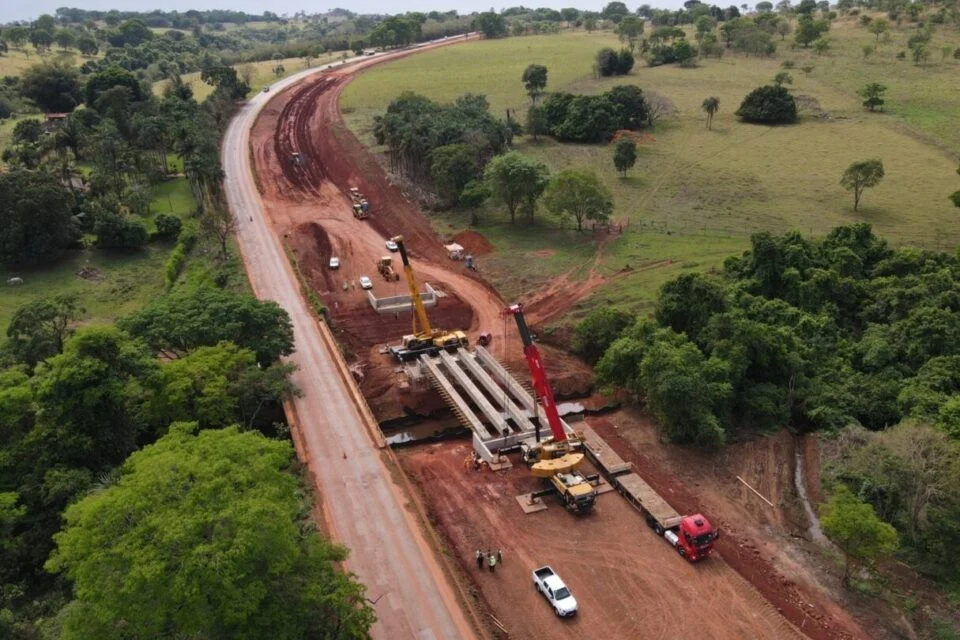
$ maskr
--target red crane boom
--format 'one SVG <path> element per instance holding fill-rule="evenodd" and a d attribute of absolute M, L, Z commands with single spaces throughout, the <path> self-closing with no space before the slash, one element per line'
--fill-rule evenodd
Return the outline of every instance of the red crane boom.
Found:
<path fill-rule="evenodd" d="M 559 443 L 568 439 L 562 424 L 546 374 L 541 355 L 533 341 L 523 313 L 523 305 L 518 303 L 510 306 L 503 313 L 513 315 L 516 321 L 523 344 L 524 352 L 533 383 L 534 389 L 542 404 L 555 442 Z"/>

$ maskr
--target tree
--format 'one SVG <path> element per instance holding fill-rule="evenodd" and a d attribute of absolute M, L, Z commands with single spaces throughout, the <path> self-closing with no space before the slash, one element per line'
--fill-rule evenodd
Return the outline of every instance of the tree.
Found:
<path fill-rule="evenodd" d="M 459 204 L 470 211 L 471 218 L 470 221 L 471 226 L 475 226 L 478 222 L 477 210 L 490 198 L 491 194 L 488 184 L 482 180 L 471 180 L 464 188 L 460 195 L 460 199 Z"/>
<path fill-rule="evenodd" d="M 207 208 L 201 217 L 200 226 L 203 233 L 216 241 L 219 247 L 219 259 L 224 262 L 229 256 L 228 243 L 236 229 L 236 222 L 234 217 L 227 207 L 219 204 Z"/>
<path fill-rule="evenodd" d="M 630 72 L 635 62 L 633 54 L 627 49 L 622 49 L 619 53 L 610 48 L 604 48 L 597 52 L 595 59 L 596 69 L 600 75 L 605 77 L 615 75 L 625 75 Z"/>
<path fill-rule="evenodd" d="M 533 105 L 536 105 L 537 99 L 542 95 L 547 84 L 548 71 L 546 67 L 541 65 L 531 64 L 525 70 L 522 77 L 526 92 L 530 98 Z"/>
<path fill-rule="evenodd" d="M 75 600 L 62 612 L 66 637 L 116 639 L 127 637 L 154 637 L 167 634 L 188 637 L 274 638 L 281 640 L 314 638 L 365 639 L 376 616 L 364 600 L 364 588 L 338 566 L 347 556 L 345 548 L 329 543 L 300 521 L 306 510 L 298 497 L 297 479 L 287 471 L 293 459 L 291 444 L 232 428 L 194 433 L 196 424 L 180 423 L 173 425 L 168 435 L 129 458 L 113 486 L 89 495 L 66 510 L 66 528 L 56 536 L 57 549 L 47 564 L 48 570 L 65 574 L 75 585 Z"/>
<path fill-rule="evenodd" d="M 154 219 L 157 236 L 167 240 L 176 240 L 180 233 L 182 228 L 182 222 L 179 217 L 171 214 L 163 213 L 158 213 Z"/>
<path fill-rule="evenodd" d="M 881 159 L 871 159 L 852 163 L 844 172 L 840 182 L 841 186 L 854 193 L 854 212 L 858 208 L 864 189 L 876 186 L 884 176 L 884 169 Z"/>
<path fill-rule="evenodd" d="M 659 324 L 669 327 L 678 334 L 686 334 L 692 341 L 699 341 L 701 333 L 705 330 L 711 318 L 715 315 L 724 311 L 726 307 L 725 292 L 718 281 L 703 274 L 688 273 L 669 281 L 660 288 L 656 309 L 656 318 Z"/>
<path fill-rule="evenodd" d="M 632 139 L 625 136 L 617 141 L 614 151 L 613 161 L 616 169 L 625 178 L 628 170 L 634 166 L 637 158 L 637 143 Z"/>
<path fill-rule="evenodd" d="M 877 83 L 870 83 L 858 91 L 858 95 L 864 98 L 863 105 L 868 108 L 871 112 L 875 111 L 877 107 L 881 107 L 884 103 L 883 95 L 887 90 L 887 86 Z"/>
<path fill-rule="evenodd" d="M 568 169 L 555 174 L 551 179 L 543 195 L 543 202 L 548 211 L 558 217 L 571 216 L 576 222 L 578 231 L 582 231 L 583 220 L 606 221 L 613 212 L 613 200 L 610 192 L 593 171 Z"/>
<path fill-rule="evenodd" d="M 140 249 L 149 242 L 149 233 L 144 222 L 129 214 L 125 214 L 110 208 L 102 208 L 97 212 L 94 232 L 97 237 L 97 246 L 104 249 L 125 250 L 133 250 Z"/>
<path fill-rule="evenodd" d="M 20 91 L 26 97 L 32 100 L 43 110 L 49 112 L 71 112 L 80 102 L 81 94 L 78 70 L 68 63 L 60 61 L 48 61 L 31 67 L 24 72 L 20 81 Z"/>
<path fill-rule="evenodd" d="M 544 191 L 549 179 L 549 169 L 541 162 L 529 159 L 518 152 L 513 151 L 493 158 L 485 169 L 484 178 L 490 189 L 491 195 L 506 206 L 510 215 L 511 224 L 515 222 L 516 211 L 521 205 L 526 206 L 529 217 L 533 220 L 533 213 L 536 201 Z"/>
<path fill-rule="evenodd" d="M 54 39 L 60 48 L 65 51 L 71 50 L 76 44 L 76 36 L 69 29 L 59 29 L 55 34 Z"/>
<path fill-rule="evenodd" d="M 60 183 L 55 176 L 47 172 L 18 169 L 0 173 L 0 264 L 9 267 L 17 265 L 35 265 L 51 259 L 60 251 L 74 245 L 79 235 L 79 230 L 72 217 L 74 202 L 72 191 Z"/>
<path fill-rule="evenodd" d="M 786 71 L 779 71 L 775 76 L 773 80 L 773 85 L 778 86 L 788 85 L 792 84 L 792 76 Z"/>
<path fill-rule="evenodd" d="M 830 41 L 826 38 L 822 37 L 815 40 L 812 44 L 812 46 L 817 55 L 821 55 L 825 52 L 830 49 Z"/>
<path fill-rule="evenodd" d="M 533 140 L 537 141 L 539 135 L 548 133 L 549 129 L 546 115 L 542 107 L 532 106 L 528 110 L 527 115 L 526 132 L 533 136 Z"/>
<path fill-rule="evenodd" d="M 485 38 L 497 38 L 505 36 L 507 33 L 506 21 L 502 15 L 493 11 L 479 13 L 471 24 L 473 28 L 482 32 Z"/>
<path fill-rule="evenodd" d="M 772 12 L 773 8 L 773 3 L 766 0 L 762 0 L 761 2 L 758 2 L 755 6 L 756 11 L 760 13 L 767 13 Z"/>
<path fill-rule="evenodd" d="M 201 429 L 226 427 L 238 423 L 247 428 L 264 428 L 270 425 L 257 423 L 264 405 L 276 406 L 296 392 L 288 377 L 296 367 L 292 365 L 276 364 L 265 368 L 259 367 L 253 352 L 229 342 L 221 342 L 215 346 L 200 347 L 179 358 L 163 363 L 157 380 L 158 389 L 146 405 L 145 412 L 151 422 L 161 433 L 173 422 L 189 419 L 197 421 Z"/>
<path fill-rule="evenodd" d="M 469 144 L 457 143 L 438 147 L 431 151 L 429 157 L 431 177 L 440 196 L 451 204 L 456 203 L 465 185 L 478 176 L 479 168 L 475 151 Z"/>
<path fill-rule="evenodd" d="M 609 306 L 597 306 L 584 319 L 577 324 L 574 330 L 574 337 L 572 346 L 574 351 L 585 358 L 590 363 L 595 363 L 604 353 L 607 349 L 634 320 L 632 314 Z"/>
<path fill-rule="evenodd" d="M 34 28 L 30 30 L 29 39 L 39 53 L 46 52 L 54 41 L 54 35 L 52 31 L 47 29 Z"/>
<path fill-rule="evenodd" d="M 85 84 L 84 101 L 89 107 L 97 107 L 102 94 L 116 87 L 124 87 L 129 90 L 129 99 L 137 103 L 150 96 L 143 90 L 137 77 L 131 72 L 117 65 L 111 65 L 102 70 L 89 76 Z"/>
<path fill-rule="evenodd" d="M 712 121 L 716 112 L 718 112 L 720 104 L 719 99 L 711 96 L 704 100 L 702 104 L 702 109 L 707 113 L 707 126 L 708 130 L 712 129 Z"/>
<path fill-rule="evenodd" d="M 82 56 L 95 56 L 99 51 L 99 46 L 96 40 L 92 36 L 86 35 L 82 35 L 77 40 L 77 47 Z"/>
<path fill-rule="evenodd" d="M 911 54 L 915 64 L 919 65 L 929 60 L 931 54 L 929 48 L 924 44 L 917 44 L 911 48 Z"/>
<path fill-rule="evenodd" d="M 864 61 L 875 52 L 876 48 L 873 44 L 867 43 L 861 47 L 863 55 Z"/>
<path fill-rule="evenodd" d="M 867 30 L 871 33 L 875 35 L 877 44 L 879 42 L 880 36 L 887 32 L 890 26 L 888 21 L 883 18 L 878 18 L 871 21 L 867 26 Z"/>
<path fill-rule="evenodd" d="M 795 40 L 797 44 L 802 46 L 807 47 L 829 30 L 829 23 L 822 20 L 814 20 L 810 15 L 803 15 L 798 20 L 795 32 Z"/>
<path fill-rule="evenodd" d="M 601 17 L 614 23 L 619 25 L 620 21 L 631 13 L 623 2 L 613 1 L 607 4 L 601 12 Z"/>
<path fill-rule="evenodd" d="M 649 107 L 643 92 L 637 85 L 617 85 L 603 95 L 615 106 L 619 108 L 620 121 L 618 127 L 624 129 L 637 130 L 642 128 L 647 124 L 649 116 Z"/>
<path fill-rule="evenodd" d="M 563 121 L 553 129 L 555 134 L 559 140 L 585 142 L 600 142 L 610 139 L 621 124 L 619 119 L 622 114 L 621 110 L 605 95 L 594 96 L 586 95 L 577 95 L 570 101 Z"/>
<path fill-rule="evenodd" d="M 747 122 L 763 124 L 789 124 L 797 121 L 797 108 L 794 98 L 785 87 L 768 85 L 757 88 L 745 97 L 735 115 Z"/>
<path fill-rule="evenodd" d="M 858 499 L 846 486 L 841 484 L 835 488 L 828 503 L 822 506 L 824 511 L 820 519 L 824 531 L 842 550 L 845 558 L 843 580 L 844 586 L 849 586 L 851 560 L 864 561 L 893 553 L 899 547 L 899 538 L 895 529 L 878 518 L 872 506 Z"/>
<path fill-rule="evenodd" d="M 681 39 L 673 44 L 673 55 L 677 63 L 684 67 L 695 66 L 694 60 L 696 56 L 697 52 L 693 45 L 685 39 Z"/>
<path fill-rule="evenodd" d="M 294 351 L 292 324 L 286 312 L 274 302 L 258 300 L 252 296 L 209 287 L 181 288 L 152 302 L 132 315 L 118 321 L 118 325 L 131 334 L 144 340 L 149 347 L 169 358 L 177 358 L 200 346 L 214 346 L 223 341 L 229 341 L 241 347 L 254 351 L 260 364 L 265 366 Z"/>
<path fill-rule="evenodd" d="M 644 31 L 644 21 L 638 17 L 630 16 L 626 16 L 620 22 L 617 28 L 617 34 L 621 42 L 626 42 L 631 53 L 635 53 L 640 38 Z"/>
<path fill-rule="evenodd" d="M 10 42 L 13 47 L 21 50 L 29 39 L 29 31 L 27 27 L 23 26 L 13 26 L 3 30 L 3 35 L 6 40 Z"/>
<path fill-rule="evenodd" d="M 789 22 L 782 20 L 777 22 L 776 28 L 776 32 L 781 36 L 781 40 L 784 40 L 786 36 L 792 32 L 792 28 Z"/>
<path fill-rule="evenodd" d="M 11 318 L 6 334 L 8 339 L 7 348 L 17 361 L 25 364 L 32 369 L 40 362 L 63 352 L 65 340 L 73 333 L 71 322 L 80 318 L 84 311 L 75 295 L 59 295 L 52 298 L 42 298 L 28 303 L 18 308 Z"/>
<path fill-rule="evenodd" d="M 138 416 L 145 381 L 155 371 L 156 363 L 141 346 L 113 326 L 89 326 L 78 330 L 65 344 L 63 353 L 51 357 L 39 366 L 34 379 L 36 399 L 40 421 L 36 433 L 32 434 L 43 457 L 42 468 L 52 468 L 60 464 L 97 473 L 120 463 L 136 448 L 142 425 Z"/>

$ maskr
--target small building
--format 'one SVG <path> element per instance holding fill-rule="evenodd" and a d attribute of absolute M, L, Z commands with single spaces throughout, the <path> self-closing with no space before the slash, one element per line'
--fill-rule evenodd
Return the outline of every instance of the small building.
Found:
<path fill-rule="evenodd" d="M 448 257 L 452 260 L 462 260 L 464 256 L 464 249 L 461 245 L 454 243 L 444 245 L 444 247 L 448 253 Z"/>
<path fill-rule="evenodd" d="M 46 132 L 52 131 L 60 127 L 66 118 L 68 114 L 64 113 L 45 113 L 45 119 L 42 125 L 42 129 Z"/>

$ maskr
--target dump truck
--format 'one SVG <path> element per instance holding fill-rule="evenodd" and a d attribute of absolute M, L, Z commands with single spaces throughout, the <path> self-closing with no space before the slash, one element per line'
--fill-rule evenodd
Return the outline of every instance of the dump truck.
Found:
<path fill-rule="evenodd" d="M 563 581 L 551 567 L 543 566 L 533 571 L 533 582 L 534 586 L 550 604 L 557 616 L 564 617 L 575 615 L 578 608 L 577 601 Z"/>
<path fill-rule="evenodd" d="M 363 209 L 359 203 L 353 203 L 352 210 L 354 217 L 361 220 L 369 218 L 369 212 Z"/>
<path fill-rule="evenodd" d="M 383 256 L 376 262 L 377 271 L 383 276 L 386 281 L 391 282 L 399 281 L 400 275 L 392 266 L 392 256 Z"/>

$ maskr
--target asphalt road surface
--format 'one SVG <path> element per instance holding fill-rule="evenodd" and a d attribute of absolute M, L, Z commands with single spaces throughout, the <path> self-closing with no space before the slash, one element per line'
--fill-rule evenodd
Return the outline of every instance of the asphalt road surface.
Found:
<path fill-rule="evenodd" d="M 407 509 L 404 491 L 392 478 L 372 435 L 368 416 L 357 405 L 353 384 L 338 362 L 332 343 L 322 334 L 299 290 L 299 286 L 280 242 L 262 214 L 260 199 L 250 167 L 249 131 L 260 109 L 280 90 L 323 68 L 314 68 L 273 84 L 270 93 L 259 93 L 240 110 L 228 128 L 221 148 L 227 200 L 237 222 L 238 242 L 255 295 L 278 302 L 289 314 L 294 327 L 296 352 L 288 359 L 300 368 L 293 378 L 304 394 L 291 403 L 293 422 L 315 484 L 328 532 L 352 551 L 346 565 L 367 587 L 369 600 L 374 600 L 378 621 L 372 631 L 375 638 L 455 639 L 476 637 L 420 528 Z"/>

